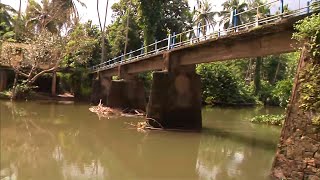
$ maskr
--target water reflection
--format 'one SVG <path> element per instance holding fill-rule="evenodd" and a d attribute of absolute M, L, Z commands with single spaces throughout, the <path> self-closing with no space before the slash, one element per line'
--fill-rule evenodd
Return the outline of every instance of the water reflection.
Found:
<path fill-rule="evenodd" d="M 262 110 L 253 111 L 252 109 L 208 109 L 203 111 L 205 129 L 201 134 L 195 133 L 183 133 L 155 131 L 147 133 L 140 133 L 127 127 L 124 122 L 135 122 L 142 119 L 130 118 L 106 119 L 98 120 L 95 114 L 89 112 L 87 105 L 76 104 L 70 105 L 63 105 L 48 103 L 33 102 L 23 103 L 13 103 L 5 101 L 0 101 L 1 144 L 0 179 L 33 179 L 37 180 L 48 179 L 60 180 L 65 179 L 178 179 L 215 179 L 219 180 L 232 179 L 261 179 L 266 177 L 271 163 L 280 128 L 272 128 L 248 123 L 247 119 L 255 114 L 260 114 Z"/>

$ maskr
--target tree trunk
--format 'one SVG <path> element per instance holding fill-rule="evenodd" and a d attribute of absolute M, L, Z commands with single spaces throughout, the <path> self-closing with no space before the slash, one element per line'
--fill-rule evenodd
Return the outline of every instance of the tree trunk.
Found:
<path fill-rule="evenodd" d="M 15 24 L 15 40 L 17 40 L 20 29 L 19 31 L 20 24 L 21 12 L 21 0 L 19 2 L 19 6 L 18 17 Z"/>
<path fill-rule="evenodd" d="M 18 78 L 18 74 L 19 73 L 15 72 L 15 76 L 13 85 L 11 99 L 14 99 L 12 100 L 16 99 L 16 91 Z"/>
<path fill-rule="evenodd" d="M 56 96 L 56 89 L 57 75 L 55 70 L 52 74 L 52 79 L 51 94 L 52 96 Z"/>
<path fill-rule="evenodd" d="M 7 85 L 7 72 L 4 70 L 0 70 L 0 92 L 6 89 Z"/>
<path fill-rule="evenodd" d="M 262 57 L 257 57 L 256 60 L 255 74 L 254 81 L 254 91 L 255 95 L 258 95 L 261 89 L 261 71 Z"/>
<path fill-rule="evenodd" d="M 127 12 L 128 10 L 127 15 L 127 20 L 126 24 L 127 22 L 126 27 L 126 37 L 124 51 L 124 58 L 126 58 L 125 55 L 127 53 L 128 39 L 129 25 L 129 21 L 130 15 L 129 17 L 130 12 L 130 8 L 128 8 Z"/>
<path fill-rule="evenodd" d="M 105 31 L 106 23 L 107 13 L 109 0 L 107 0 L 107 2 L 105 12 L 104 24 L 102 28 L 102 26 L 99 10 L 99 0 L 97 0 L 97 7 L 96 5 L 98 17 L 100 28 L 102 34 L 101 47 L 102 51 L 101 52 L 101 61 L 99 62 L 103 63 L 105 60 L 105 53 L 106 55 L 105 50 Z"/>
<path fill-rule="evenodd" d="M 278 62 L 276 70 L 273 81 L 272 80 L 272 84 L 276 84 L 274 83 L 276 82 L 279 71 L 280 67 L 280 60 L 278 60 Z"/>

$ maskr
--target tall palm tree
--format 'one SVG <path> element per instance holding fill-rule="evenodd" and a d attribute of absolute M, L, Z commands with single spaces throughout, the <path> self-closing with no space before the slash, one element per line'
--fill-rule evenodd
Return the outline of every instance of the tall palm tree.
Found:
<path fill-rule="evenodd" d="M 201 31 L 203 35 L 206 35 L 207 30 L 211 27 L 213 29 L 217 22 L 215 20 L 215 15 L 219 15 L 219 12 L 212 11 L 212 5 L 207 1 L 209 0 L 205 0 L 201 1 L 197 1 L 198 5 L 198 9 L 194 9 L 194 24 L 198 27 L 205 26 L 203 27 L 201 29 Z M 204 25 L 208 25 L 206 26 Z"/>
<path fill-rule="evenodd" d="M 35 32 L 39 32 L 45 29 L 53 33 L 58 33 L 58 28 L 56 19 L 54 9 L 51 9 L 51 5 L 49 1 L 50 0 L 43 0 L 41 5 L 34 0 L 29 0 L 28 3 L 26 10 L 26 18 L 27 20 L 26 25 L 28 28 L 32 28 Z"/>
<path fill-rule="evenodd" d="M 64 25 L 69 25 L 77 24 L 79 21 L 79 15 L 78 10 L 76 6 L 76 3 L 79 3 L 81 6 L 86 7 L 85 3 L 82 2 L 82 0 L 52 0 L 52 6 L 57 9 L 59 9 L 60 12 L 64 12 L 59 16 L 58 20 L 58 24 L 61 28 Z"/>
<path fill-rule="evenodd" d="M 105 48 L 105 35 L 106 21 L 108 9 L 109 0 L 107 0 L 105 11 L 104 23 L 102 27 L 101 19 L 99 11 L 99 0 L 97 0 L 97 7 L 96 5 L 98 17 L 100 28 L 102 34 L 101 45 L 101 63 L 103 63 L 105 59 L 105 53 L 106 55 Z"/>
<path fill-rule="evenodd" d="M 26 11 L 27 25 L 33 27 L 35 31 L 41 31 L 45 28 L 53 33 L 59 33 L 63 25 L 69 26 L 77 23 L 79 18 L 77 9 L 75 3 L 75 0 L 47 0 L 43 0 L 41 5 L 34 0 L 29 0 Z M 79 0 L 76 0 L 78 2 L 83 6 L 86 5 Z"/>
<path fill-rule="evenodd" d="M 1 23 L 3 23 L 8 27 L 12 27 L 14 23 L 13 16 L 17 14 L 17 11 L 15 9 L 8 5 L 6 5 L 2 3 L 0 3 L 0 15 Z"/>
<path fill-rule="evenodd" d="M 250 21 L 251 19 L 251 18 L 255 18 L 260 19 L 265 18 L 270 15 L 270 5 L 266 6 L 260 6 L 267 3 L 267 0 L 253 0 L 249 3 L 249 7 L 257 10 L 255 11 L 250 11 L 249 17 L 250 15 Z"/>
<path fill-rule="evenodd" d="M 228 0 L 222 4 L 223 8 L 223 11 L 221 12 L 222 20 L 220 21 L 220 25 L 224 25 L 223 26 L 225 29 L 231 27 L 231 26 L 234 22 L 234 18 L 230 19 L 232 11 L 237 10 L 237 14 L 238 13 L 244 12 L 248 7 L 248 4 L 245 2 L 240 3 L 240 1 L 238 0 Z M 242 24 L 248 21 L 248 15 L 247 13 L 243 13 L 243 14 L 237 16 L 237 19 L 238 25 Z M 231 21 L 231 25 L 230 23 Z"/>

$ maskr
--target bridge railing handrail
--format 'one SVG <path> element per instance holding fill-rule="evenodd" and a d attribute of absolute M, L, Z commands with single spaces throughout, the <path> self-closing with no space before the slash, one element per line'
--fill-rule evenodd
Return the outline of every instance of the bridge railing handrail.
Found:
<path fill-rule="evenodd" d="M 320 10 L 320 4 L 315 6 L 307 2 L 307 6 L 287 12 L 284 12 L 283 7 L 283 0 L 275 0 L 258 6 L 251 8 L 239 13 L 235 11 L 231 12 L 233 19 L 240 15 L 264 6 L 268 6 L 272 4 L 280 1 L 282 8 L 282 12 L 262 18 L 261 19 L 257 18 L 255 20 L 242 24 L 231 24 L 234 25 L 224 30 L 218 29 L 208 33 L 208 30 L 204 35 L 201 31 L 202 28 L 210 29 L 216 23 L 205 24 L 207 25 L 198 26 L 186 31 L 177 34 L 173 33 L 173 35 L 169 34 L 168 37 L 158 41 L 156 41 L 146 46 L 142 46 L 141 48 L 126 53 L 108 60 L 95 66 L 91 67 L 91 71 L 98 71 L 107 69 L 115 66 L 121 64 L 138 60 L 142 58 L 148 57 L 171 49 L 183 46 L 189 44 L 193 44 L 205 40 L 218 38 L 226 33 L 227 34 L 230 32 L 236 32 L 242 29 L 248 29 L 251 27 L 255 27 L 260 25 L 258 24 L 266 24 L 272 21 L 283 18 L 291 16 L 300 15 L 304 13 L 310 13 L 310 6 L 315 10 Z M 139 52 L 141 54 L 135 54 Z"/>

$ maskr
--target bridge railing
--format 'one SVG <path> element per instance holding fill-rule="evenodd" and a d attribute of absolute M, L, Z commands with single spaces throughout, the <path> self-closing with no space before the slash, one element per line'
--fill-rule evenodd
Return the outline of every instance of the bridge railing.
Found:
<path fill-rule="evenodd" d="M 129 52 L 108 60 L 102 63 L 92 67 L 89 69 L 93 72 L 109 69 L 122 64 L 135 61 L 152 56 L 156 55 L 163 52 L 188 45 L 197 44 L 200 42 L 210 39 L 217 39 L 223 36 L 225 36 L 233 32 L 238 32 L 258 27 L 258 26 L 270 23 L 275 22 L 284 18 L 306 14 L 316 11 L 320 11 L 320 3 L 316 3 L 312 4 L 312 0 L 307 2 L 307 5 L 298 8 L 294 10 L 285 10 L 284 0 L 274 0 L 248 9 L 242 12 L 237 13 L 237 10 L 231 11 L 232 19 L 230 19 L 230 27 L 226 29 L 212 30 L 210 32 L 210 27 L 212 27 L 216 24 L 208 24 L 201 26 L 196 27 L 178 34 L 173 33 L 173 34 L 168 35 L 168 37 L 159 41 L 156 40 L 155 42 L 147 46 L 143 46 L 140 48 Z M 251 18 L 248 22 L 241 24 L 238 22 L 239 16 L 247 14 L 252 13 L 251 15 L 256 16 L 255 18 Z M 259 8 L 263 8 L 261 7 L 266 7 L 276 12 L 272 14 L 270 13 L 259 19 Z M 298 2 L 298 0 L 294 0 L 289 2 L 292 4 Z M 277 11 L 273 10 L 278 7 Z"/>

